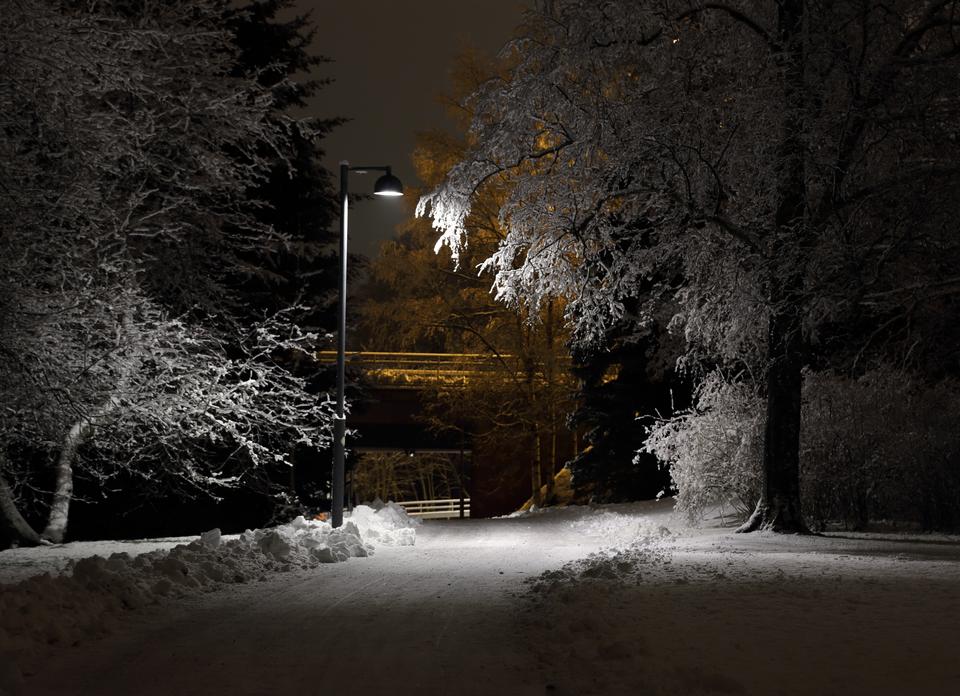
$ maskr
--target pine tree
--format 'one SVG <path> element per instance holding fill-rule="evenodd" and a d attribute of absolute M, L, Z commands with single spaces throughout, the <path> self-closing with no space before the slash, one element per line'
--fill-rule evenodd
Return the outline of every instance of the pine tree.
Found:
<path fill-rule="evenodd" d="M 322 139 L 344 121 L 340 118 L 301 117 L 291 120 L 290 110 L 304 108 L 331 80 L 302 77 L 331 61 L 312 52 L 313 28 L 311 13 L 280 20 L 277 15 L 294 7 L 294 0 L 258 0 L 225 9 L 226 23 L 240 52 L 232 72 L 235 76 L 253 78 L 272 94 L 272 119 L 289 133 L 285 148 L 261 153 L 269 161 L 269 174 L 249 194 L 263 204 L 257 217 L 281 236 L 252 251 L 246 275 L 237 279 L 249 312 L 274 312 L 296 304 L 302 307 L 296 315 L 305 327 L 328 331 L 333 328 L 338 267 L 336 255 L 338 203 L 330 173 L 322 165 Z"/>

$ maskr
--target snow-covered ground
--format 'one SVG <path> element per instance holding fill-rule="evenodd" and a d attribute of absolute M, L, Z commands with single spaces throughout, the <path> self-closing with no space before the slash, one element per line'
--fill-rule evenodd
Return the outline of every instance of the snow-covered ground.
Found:
<path fill-rule="evenodd" d="M 688 530 L 673 519 L 668 501 L 621 506 L 549 510 L 508 519 L 427 522 L 416 531 L 416 546 L 377 544 L 375 555 L 335 564 L 296 563 L 265 566 L 245 584 L 214 582 L 176 598 L 158 597 L 82 634 L 54 640 L 21 656 L 19 673 L 9 666 L 0 679 L 9 694 L 319 694 L 323 693 L 470 694 L 953 694 L 960 692 L 960 537 L 840 534 L 823 537 L 786 537 L 767 534 L 735 535 L 723 527 Z M 23 573 L 28 557 L 56 569 L 64 564 L 56 548 L 0 553 L 0 577 Z M 48 601 L 44 582 L 30 581 L 37 591 L 27 607 Z M 362 547 L 375 534 L 358 525 Z M 59 550 L 82 555 L 77 544 Z M 5 604 L 0 625 L 8 625 Z"/>
<path fill-rule="evenodd" d="M 531 645 L 537 646 L 540 662 L 555 673 L 554 694 L 959 694 L 960 685 L 960 538 L 835 533 L 823 538 L 766 534 L 737 535 L 724 528 L 691 530 L 673 524 L 637 538 L 635 542 L 570 563 L 530 584 L 536 608 L 526 622 Z M 573 659 L 564 666 L 555 649 L 544 642 L 549 638 L 554 646 L 568 646 Z"/>
<path fill-rule="evenodd" d="M 345 525 L 335 530 L 326 522 L 297 518 L 287 525 L 223 537 L 217 529 L 192 537 L 129 541 L 80 542 L 63 545 L 7 550 L 0 557 L 0 696 L 23 689 L 22 667 L 43 661 L 51 649 L 75 646 L 112 631 L 118 622 L 132 612 L 158 604 L 162 600 L 215 591 L 229 585 L 267 579 L 271 574 L 301 570 L 372 555 L 378 545 L 413 546 L 419 521 L 409 517 L 400 505 L 376 502 L 375 507 L 359 506 L 347 514 Z"/>

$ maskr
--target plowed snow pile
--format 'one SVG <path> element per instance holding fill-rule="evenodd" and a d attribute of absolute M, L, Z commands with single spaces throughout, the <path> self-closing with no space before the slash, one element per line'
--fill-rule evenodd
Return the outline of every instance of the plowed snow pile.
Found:
<path fill-rule="evenodd" d="M 17 662 L 45 646 L 74 644 L 80 640 L 106 633 L 122 614 L 169 597 L 214 590 L 219 586 L 264 578 L 269 573 L 305 569 L 373 554 L 376 545 L 413 546 L 419 521 L 409 517 L 400 505 L 389 503 L 377 507 L 357 506 L 342 527 L 333 530 L 329 523 L 296 517 L 290 524 L 223 537 L 216 528 L 189 542 L 165 548 L 170 543 L 159 539 L 156 544 L 80 543 L 72 546 L 94 552 L 100 546 L 129 549 L 104 555 L 93 555 L 68 561 L 62 574 L 51 574 L 41 565 L 42 573 L 16 583 L 0 585 L 0 655 Z M 21 561 L 34 554 L 43 561 L 43 548 L 6 551 L 4 559 L 19 556 Z M 24 572 L 24 563 L 12 564 L 21 576 Z"/>

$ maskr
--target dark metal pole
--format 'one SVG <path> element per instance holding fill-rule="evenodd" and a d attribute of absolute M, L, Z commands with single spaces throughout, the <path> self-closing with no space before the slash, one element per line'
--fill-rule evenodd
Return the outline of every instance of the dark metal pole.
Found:
<path fill-rule="evenodd" d="M 461 431 L 461 439 L 459 457 L 459 518 L 462 519 L 465 517 L 465 494 L 464 490 L 465 486 L 464 473 L 464 436 Z"/>
<path fill-rule="evenodd" d="M 345 463 L 345 368 L 346 322 L 347 260 L 348 236 L 348 185 L 349 163 L 343 160 L 340 164 L 340 196 L 341 200 L 339 314 L 337 366 L 337 399 L 334 434 L 334 448 L 331 487 L 331 525 L 335 528 L 343 524 L 343 510 Z"/>

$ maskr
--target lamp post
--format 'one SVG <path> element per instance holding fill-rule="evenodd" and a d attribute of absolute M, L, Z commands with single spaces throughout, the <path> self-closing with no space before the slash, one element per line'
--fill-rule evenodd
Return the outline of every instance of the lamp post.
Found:
<path fill-rule="evenodd" d="M 343 508 L 345 469 L 345 433 L 346 429 L 345 404 L 345 365 L 347 266 L 348 236 L 348 178 L 350 172 L 365 173 L 369 171 L 380 171 L 385 173 L 376 180 L 373 194 L 383 196 L 403 196 L 402 182 L 392 174 L 390 166 L 372 166 L 362 167 L 350 166 L 348 161 L 341 161 L 340 166 L 340 200 L 341 204 L 340 239 L 339 314 L 337 357 L 337 401 L 334 428 L 333 458 L 331 488 L 331 525 L 335 528 L 341 526 L 343 521 Z"/>

